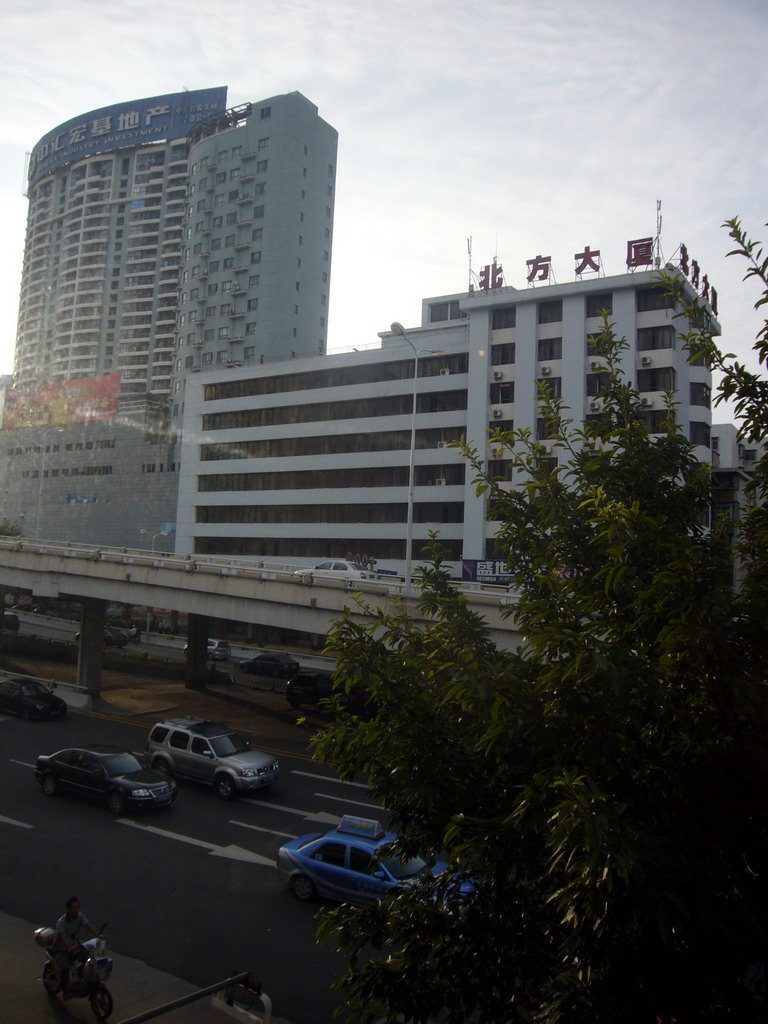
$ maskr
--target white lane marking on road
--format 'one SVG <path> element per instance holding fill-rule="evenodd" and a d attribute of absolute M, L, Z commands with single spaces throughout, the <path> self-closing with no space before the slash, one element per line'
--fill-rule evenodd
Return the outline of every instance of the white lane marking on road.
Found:
<path fill-rule="evenodd" d="M 230 819 L 229 823 L 241 827 L 251 830 L 262 832 L 279 837 L 291 839 L 296 837 L 294 833 L 287 833 L 280 831 L 254 825 L 248 823 Z"/>
<path fill-rule="evenodd" d="M 354 806 L 366 808 L 379 812 L 384 813 L 382 808 L 378 805 L 376 805 L 359 801 L 350 801 L 348 798 L 335 796 L 329 794 L 319 793 L 314 793 L 315 796 L 320 798 L 354 805 Z"/>
<path fill-rule="evenodd" d="M 367 789 L 366 783 L 339 780 L 341 779 L 325 776 L 320 774 L 297 770 L 293 770 L 291 774 L 318 780 L 323 782 L 338 783 L 344 786 L 350 786 Z"/>
<path fill-rule="evenodd" d="M 33 825 L 18 821 L 14 819 L 0 815 L 0 823 L 3 823 L 23 828 L 30 829 L 34 827 Z"/>
<path fill-rule="evenodd" d="M 247 799 L 245 800 L 241 799 L 240 803 L 249 803 L 258 804 L 262 807 L 267 807 L 271 810 L 277 810 L 301 816 L 305 819 L 331 825 L 336 828 L 340 821 L 339 815 L 332 815 L 325 812 L 313 812 L 297 808 L 271 803 L 267 804 L 261 801 Z"/>
<path fill-rule="evenodd" d="M 117 823 L 127 825 L 163 837 L 179 841 L 208 850 L 211 855 L 228 859 L 248 862 L 265 866 L 274 867 L 274 860 L 233 845 L 223 847 L 203 841 L 137 822 L 130 819 L 121 818 L 117 819 Z"/>

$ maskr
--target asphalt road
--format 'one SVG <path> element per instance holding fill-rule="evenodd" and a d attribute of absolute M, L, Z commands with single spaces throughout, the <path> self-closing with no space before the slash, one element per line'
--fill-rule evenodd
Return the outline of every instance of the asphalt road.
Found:
<path fill-rule="evenodd" d="M 0 717 L 0 768 L 4 785 L 0 819 L 0 877 L 4 878 L 2 910 L 25 920 L 53 923 L 68 895 L 79 894 L 85 911 L 97 925 L 106 920 L 112 948 L 201 987 L 237 971 L 250 970 L 261 978 L 281 1016 L 307 1024 L 326 1024 L 339 998 L 330 985 L 343 971 L 344 961 L 328 947 L 315 944 L 315 907 L 300 904 L 288 891 L 273 865 L 282 839 L 333 827 L 345 811 L 375 818 L 382 812 L 371 803 L 364 785 L 340 782 L 330 769 L 314 764 L 307 756 L 286 754 L 278 736 L 274 748 L 281 750 L 281 782 L 257 797 L 225 803 L 204 787 L 181 783 L 179 799 L 171 810 L 114 819 L 106 808 L 65 797 L 45 798 L 31 773 L 37 754 L 88 741 L 113 742 L 141 752 L 148 725 L 71 712 L 64 721 L 35 723 Z M 270 750 L 270 718 L 258 717 L 257 745 Z"/>

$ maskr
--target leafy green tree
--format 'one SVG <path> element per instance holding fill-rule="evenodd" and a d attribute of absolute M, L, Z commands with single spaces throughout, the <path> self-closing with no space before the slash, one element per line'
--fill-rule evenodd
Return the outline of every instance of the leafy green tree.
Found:
<path fill-rule="evenodd" d="M 329 646 L 337 654 L 339 686 L 367 688 L 378 713 L 367 721 L 340 714 L 316 739 L 316 756 L 335 764 L 343 777 L 365 776 L 374 797 L 390 810 L 401 854 L 433 850 L 449 860 L 449 871 L 373 906 L 321 911 L 320 935 L 347 953 L 350 967 L 341 984 L 349 1019 L 364 1022 L 380 1019 L 503 1022 L 653 1022 L 668 1015 L 682 1023 L 706 1019 L 724 991 L 732 1002 L 743 995 L 742 1021 L 754 1010 L 739 984 L 745 969 L 762 957 L 768 863 L 766 835 L 766 616 L 750 595 L 766 572 L 762 546 L 746 551 L 744 589 L 733 591 L 730 540 L 718 523 L 708 529 L 712 480 L 675 424 L 674 395 L 667 395 L 668 416 L 664 432 L 649 436 L 637 394 L 619 370 L 625 340 L 615 336 L 607 317 L 595 345 L 608 368 L 600 415 L 579 426 L 568 421 L 566 408 L 543 387 L 541 401 L 563 460 L 558 469 L 528 431 L 494 432 L 492 445 L 507 450 L 512 481 L 489 478 L 479 452 L 462 446 L 499 529 L 498 546 L 513 575 L 520 646 L 515 652 L 496 649 L 480 619 L 451 585 L 433 537 L 432 564 L 421 573 L 421 606 L 429 625 L 419 629 L 403 609 L 364 625 L 347 616 L 332 632 Z"/>
<path fill-rule="evenodd" d="M 7 518 L 3 518 L 0 522 L 0 536 L 21 536 L 21 529 L 17 523 L 12 523 Z"/>

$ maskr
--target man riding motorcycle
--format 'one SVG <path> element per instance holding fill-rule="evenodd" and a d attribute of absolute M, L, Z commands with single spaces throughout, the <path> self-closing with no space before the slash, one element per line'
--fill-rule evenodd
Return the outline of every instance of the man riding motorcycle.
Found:
<path fill-rule="evenodd" d="M 91 925 L 86 917 L 80 910 L 80 902 L 78 897 L 72 896 L 66 902 L 66 913 L 59 918 L 55 927 L 55 938 L 54 947 L 56 963 L 59 974 L 60 985 L 66 1000 L 70 968 L 78 956 L 85 959 L 78 937 L 79 930 L 84 927 L 95 937 L 100 937 L 99 933 Z"/>

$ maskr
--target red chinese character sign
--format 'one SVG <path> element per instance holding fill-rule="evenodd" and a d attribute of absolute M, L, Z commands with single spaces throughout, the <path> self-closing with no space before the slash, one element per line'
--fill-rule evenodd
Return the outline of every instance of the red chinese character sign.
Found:
<path fill-rule="evenodd" d="M 600 250 L 593 250 L 587 245 L 583 252 L 574 254 L 574 259 L 576 263 L 575 272 L 575 277 L 580 278 L 586 273 L 595 273 L 600 274 L 602 268 L 600 258 Z"/>
<path fill-rule="evenodd" d="M 544 257 L 539 255 L 533 259 L 527 261 L 528 273 L 527 280 L 529 284 L 535 281 L 549 281 L 552 275 L 551 256 Z"/>
<path fill-rule="evenodd" d="M 649 237 L 641 239 L 628 241 L 627 246 L 627 253 L 626 264 L 628 268 L 633 269 L 640 267 L 653 266 L 653 238 Z"/>
<path fill-rule="evenodd" d="M 718 316 L 718 295 L 716 290 L 710 283 L 706 274 L 702 276 L 700 266 L 697 260 L 691 259 L 686 244 L 680 243 L 678 265 L 681 272 L 690 282 L 693 288 L 697 290 L 700 296 L 709 304 L 713 314 Z"/>
<path fill-rule="evenodd" d="M 479 285 L 482 290 L 487 291 L 493 290 L 502 287 L 503 283 L 503 267 L 494 261 L 492 265 L 487 265 L 481 269 L 479 276 Z"/>

